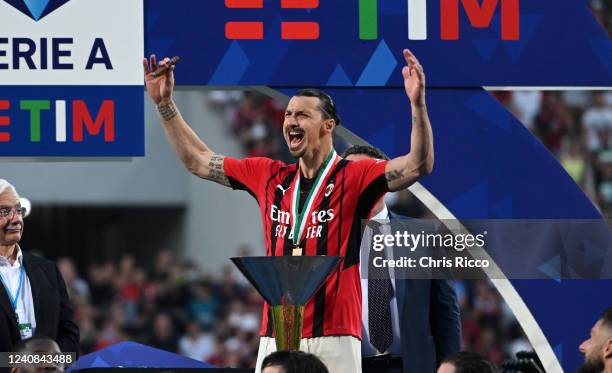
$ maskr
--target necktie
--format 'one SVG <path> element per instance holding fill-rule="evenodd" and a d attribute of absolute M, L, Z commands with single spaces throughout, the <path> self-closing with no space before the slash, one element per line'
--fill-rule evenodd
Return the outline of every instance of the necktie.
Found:
<path fill-rule="evenodd" d="M 391 344 L 393 339 L 391 319 L 390 301 L 394 294 L 392 285 L 387 268 L 378 268 L 373 266 L 374 258 L 379 257 L 385 258 L 384 254 L 384 250 L 378 251 L 373 250 L 370 244 L 368 278 L 368 323 L 370 342 L 379 352 L 383 353 L 388 349 Z M 371 222 L 367 224 L 372 228 L 372 240 L 374 235 L 381 234 L 380 223 L 376 222 Z"/>

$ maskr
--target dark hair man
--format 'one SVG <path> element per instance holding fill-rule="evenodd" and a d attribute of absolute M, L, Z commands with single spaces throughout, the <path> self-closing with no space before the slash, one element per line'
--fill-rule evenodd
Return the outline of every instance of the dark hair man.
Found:
<path fill-rule="evenodd" d="M 580 352 L 584 354 L 585 358 L 585 363 L 579 368 L 579 373 L 612 373 L 612 307 L 606 310 L 591 329 L 590 334 L 590 338 L 584 341 L 579 347 Z"/>
<path fill-rule="evenodd" d="M 490 361 L 476 353 L 465 351 L 453 355 L 450 357 L 444 360 L 437 373 L 496 373 L 496 369 Z"/>
<path fill-rule="evenodd" d="M 360 219 L 366 219 L 377 200 L 386 192 L 405 188 L 432 171 L 434 159 L 432 132 L 425 103 L 425 77 L 422 66 L 410 51 L 404 49 L 403 54 L 407 65 L 402 69 L 405 91 L 411 103 L 412 119 L 411 150 L 409 154 L 387 161 L 369 159 L 351 162 L 341 159 L 333 149 L 332 134 L 339 121 L 334 101 L 323 92 L 313 89 L 298 92 L 289 102 L 285 111 L 283 134 L 290 152 L 298 161 L 290 165 L 267 158 L 248 158 L 240 160 L 215 153 L 199 138 L 182 117 L 172 99 L 174 83 L 173 66 L 157 79 L 153 73 L 158 67 L 155 56 L 143 61 L 147 91 L 157 108 L 160 120 L 171 145 L 189 171 L 200 177 L 223 185 L 249 192 L 257 201 L 262 213 L 266 251 L 267 255 L 338 255 L 344 257 L 340 271 L 334 272 L 306 306 L 302 333 L 305 350 L 319 356 L 333 373 L 357 373 L 361 371 L 361 297 L 359 283 L 359 253 L 361 229 Z M 266 303 L 264 310 L 257 368 L 265 356 L 276 350 L 272 332 L 270 310 Z M 170 61 L 165 58 L 159 66 L 164 66 Z"/>
<path fill-rule="evenodd" d="M 0 351 L 12 351 L 14 346 L 22 340 L 37 335 L 47 335 L 57 342 L 62 351 L 79 353 L 79 330 L 73 319 L 73 312 L 68 297 L 65 284 L 55 263 L 23 251 L 19 245 L 23 233 L 25 209 L 21 206 L 17 190 L 7 181 L 0 178 L 0 315 Z"/>
<path fill-rule="evenodd" d="M 328 373 L 328 370 L 318 357 L 312 354 L 299 351 L 285 350 L 283 351 L 278 351 L 271 354 L 264 359 L 262 365 L 262 373 Z"/>
<path fill-rule="evenodd" d="M 401 279 L 393 278 L 388 274 L 389 278 L 378 276 L 368 279 L 362 279 L 362 352 L 364 373 L 388 372 L 419 373 L 434 373 L 439 363 L 445 358 L 459 351 L 461 343 L 461 333 L 459 308 L 455 292 L 449 282 L 441 279 L 427 280 Z M 344 151 L 343 156 L 346 160 L 356 161 L 362 159 L 389 159 L 378 149 L 371 146 L 355 145 Z M 420 221 L 395 214 L 388 209 L 382 197 L 372 211 L 371 220 L 384 222 L 394 219 L 410 219 L 410 224 L 419 225 Z M 361 248 L 362 252 L 361 261 L 366 264 L 369 260 L 371 239 L 366 233 L 363 238 Z M 392 231 L 388 224 L 382 224 L 378 229 Z M 420 227 L 415 226 L 415 231 L 420 231 Z M 392 255 L 391 251 L 385 255 Z"/>

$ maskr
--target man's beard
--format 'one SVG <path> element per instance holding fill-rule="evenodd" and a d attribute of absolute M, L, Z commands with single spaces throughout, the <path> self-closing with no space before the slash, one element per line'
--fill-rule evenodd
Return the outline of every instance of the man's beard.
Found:
<path fill-rule="evenodd" d="M 290 153 L 293 158 L 298 159 L 302 157 L 306 152 L 306 146 L 298 151 L 294 152 L 290 150 Z"/>
<path fill-rule="evenodd" d="M 605 367 L 604 364 L 603 360 L 599 359 L 599 360 L 592 362 L 594 361 L 585 361 L 585 363 L 579 368 L 578 373 L 601 373 L 603 372 Z"/>

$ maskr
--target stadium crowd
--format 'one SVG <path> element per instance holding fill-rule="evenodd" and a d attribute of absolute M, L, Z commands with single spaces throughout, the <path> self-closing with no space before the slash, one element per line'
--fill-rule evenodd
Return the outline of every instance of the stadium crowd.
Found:
<path fill-rule="evenodd" d="M 126 255 L 116 262 L 92 263 L 85 274 L 78 273 L 70 258 L 60 258 L 58 263 L 75 309 L 75 317 L 81 331 L 81 353 L 88 353 L 122 341 L 135 341 L 220 366 L 254 367 L 259 340 L 258 334 L 263 300 L 238 272 L 228 265 L 218 277 L 202 271 L 193 262 L 179 258 L 172 251 L 162 250 L 158 254 L 153 268 L 141 268 L 130 255 Z M 530 349 L 514 317 L 492 285 L 486 281 L 457 281 L 455 285 L 460 303 L 463 326 L 463 349 L 476 352 L 489 357 L 496 365 L 520 350 Z M 249 248 L 242 248 L 242 255 L 252 255 Z"/>
<path fill-rule="evenodd" d="M 526 126 L 559 161 L 572 179 L 576 182 L 598 207 L 605 217 L 610 217 L 612 209 L 612 91 L 584 91 L 575 90 L 554 92 L 544 91 L 493 91 L 494 96 Z"/>
<path fill-rule="evenodd" d="M 255 290 L 249 285 L 228 265 L 217 278 L 201 271 L 194 263 L 178 258 L 172 251 L 162 250 L 157 255 L 155 265 L 147 269 L 137 266 L 133 256 L 125 255 L 118 262 L 91 263 L 86 274 L 79 274 L 69 258 L 59 258 L 58 264 L 75 310 L 75 317 L 81 332 L 81 352 L 85 354 L 124 341 L 135 341 L 219 366 L 250 367 L 254 365 L 259 339 L 260 315 L 263 302 Z"/>

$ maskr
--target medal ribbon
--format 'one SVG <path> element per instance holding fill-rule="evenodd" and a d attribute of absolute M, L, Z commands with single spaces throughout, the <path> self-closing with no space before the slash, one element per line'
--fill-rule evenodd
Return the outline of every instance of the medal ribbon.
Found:
<path fill-rule="evenodd" d="M 301 213 L 298 214 L 299 207 L 300 185 L 300 181 L 301 173 L 299 169 L 297 175 L 291 202 L 291 217 L 293 224 L 293 234 L 292 241 L 295 247 L 299 245 L 306 225 L 307 219 L 303 218 L 309 213 L 315 199 L 315 197 L 320 189 L 323 182 L 330 171 L 337 155 L 333 148 L 329 155 L 322 165 L 321 169 L 316 178 L 315 182 L 308 195 Z"/>
<path fill-rule="evenodd" d="M 18 287 L 15 296 L 13 297 L 12 293 L 9 288 L 8 286 L 8 282 L 5 282 L 4 278 L 0 274 L 0 280 L 5 288 L 6 292 L 9 297 L 12 307 L 15 313 L 15 315 L 18 321 L 17 310 L 17 302 L 19 298 L 20 293 L 23 286 L 24 280 L 24 269 L 23 264 L 20 268 L 20 274 Z"/>

